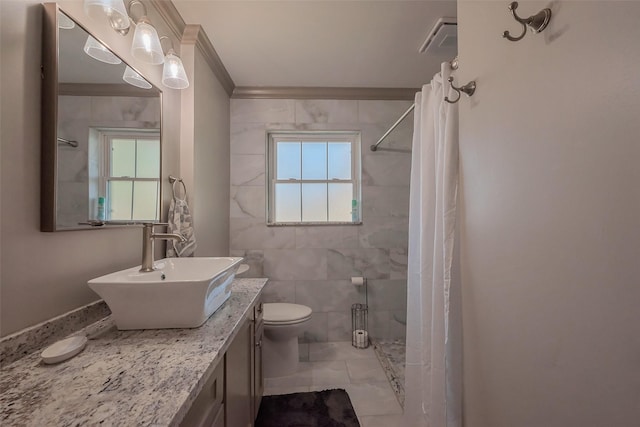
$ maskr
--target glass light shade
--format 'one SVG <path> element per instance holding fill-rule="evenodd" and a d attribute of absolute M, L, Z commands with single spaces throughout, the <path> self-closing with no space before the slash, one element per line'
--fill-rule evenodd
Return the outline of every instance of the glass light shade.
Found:
<path fill-rule="evenodd" d="M 157 32 L 153 26 L 144 17 L 136 24 L 132 45 L 131 52 L 134 58 L 138 59 L 145 62 L 156 65 L 163 63 L 164 59 L 164 55 Z"/>
<path fill-rule="evenodd" d="M 84 0 L 84 10 L 87 15 L 95 19 L 106 16 L 109 20 L 112 27 L 117 30 L 124 30 L 130 27 L 130 21 L 123 0 Z"/>
<path fill-rule="evenodd" d="M 84 46 L 84 52 L 91 57 L 102 62 L 110 64 L 120 64 L 122 61 L 107 48 L 90 35 L 87 39 Z"/>
<path fill-rule="evenodd" d="M 138 73 L 132 69 L 128 66 L 127 66 L 123 75 L 123 80 L 128 83 L 134 86 L 144 89 L 149 89 L 153 86 L 148 82 Z"/>
<path fill-rule="evenodd" d="M 164 61 L 162 83 L 166 86 L 173 89 L 185 89 L 190 85 L 182 62 L 172 49 L 171 49 L 166 56 Z"/>
<path fill-rule="evenodd" d="M 64 13 L 58 12 L 58 27 L 61 29 L 72 29 L 76 26 L 75 25 L 74 21 L 72 20 L 66 15 Z"/>

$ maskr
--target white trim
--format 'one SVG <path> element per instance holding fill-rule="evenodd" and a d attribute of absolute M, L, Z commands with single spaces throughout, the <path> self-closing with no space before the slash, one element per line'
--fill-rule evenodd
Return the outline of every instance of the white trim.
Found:
<path fill-rule="evenodd" d="M 266 135 L 266 162 L 267 174 L 265 187 L 266 191 L 266 222 L 268 226 L 306 225 L 356 225 L 361 224 L 361 159 L 360 155 L 361 135 L 359 131 L 348 130 L 350 131 L 269 131 Z M 329 212 L 327 210 L 327 221 L 309 221 L 279 222 L 275 220 L 275 186 L 280 183 L 287 183 L 300 184 L 302 189 L 302 184 L 314 183 L 327 184 L 327 198 L 328 196 L 328 185 L 333 183 L 337 184 L 343 183 L 352 185 L 352 200 L 357 200 L 357 216 L 355 221 L 328 221 Z M 274 146 L 279 142 L 300 142 L 301 144 L 315 142 L 324 142 L 329 143 L 334 142 L 349 143 L 351 148 L 351 179 L 327 179 L 323 180 L 299 178 L 276 179 L 277 167 L 277 151 Z M 300 210 L 302 216 L 302 194 L 300 200 L 301 205 Z M 326 158 L 328 167 L 328 154 Z"/>
<path fill-rule="evenodd" d="M 161 142 L 159 129 L 114 129 L 105 128 L 101 129 L 96 129 L 99 133 L 99 140 L 101 145 L 100 150 L 102 154 L 99 163 L 100 167 L 98 197 L 104 197 L 106 201 L 105 210 L 105 219 L 111 220 L 111 199 L 109 192 L 109 182 L 130 182 L 132 185 L 131 218 L 128 219 L 133 219 L 134 200 L 135 196 L 134 187 L 135 182 L 153 182 L 157 183 L 156 205 L 155 209 L 156 213 L 155 218 L 149 218 L 149 220 L 159 221 L 161 215 L 160 208 L 160 186 L 161 182 L 160 175 L 156 178 L 124 177 L 112 177 L 110 170 L 112 159 L 112 140 L 117 138 L 135 140 L 137 145 L 137 140 L 147 140 L 158 141 L 159 148 L 161 151 Z M 137 218 L 137 220 L 145 220 L 148 218 Z M 137 157 L 137 148 L 134 153 Z M 137 166 L 137 160 L 133 163 Z"/>

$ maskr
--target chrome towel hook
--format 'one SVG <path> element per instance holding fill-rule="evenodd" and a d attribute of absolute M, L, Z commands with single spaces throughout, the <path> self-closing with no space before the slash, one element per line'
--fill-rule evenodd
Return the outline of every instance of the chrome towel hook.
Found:
<path fill-rule="evenodd" d="M 513 1 L 508 7 L 516 21 L 520 23 L 523 27 L 522 33 L 519 37 L 514 37 L 510 35 L 509 31 L 504 31 L 503 37 L 511 41 L 519 41 L 525 37 L 528 25 L 534 33 L 542 32 L 547 26 L 551 18 L 552 13 L 550 9 L 546 8 L 528 18 L 524 19 L 521 18 L 515 13 L 518 6 L 518 2 Z"/>
<path fill-rule="evenodd" d="M 454 86 L 453 82 L 454 78 L 449 76 L 448 81 L 452 89 L 459 95 L 454 101 L 450 100 L 446 95 L 444 100 L 451 104 L 455 104 L 460 100 L 461 96 L 461 92 L 465 94 L 470 97 L 474 94 L 476 87 L 476 82 L 472 81 L 468 83 L 461 87 Z"/>

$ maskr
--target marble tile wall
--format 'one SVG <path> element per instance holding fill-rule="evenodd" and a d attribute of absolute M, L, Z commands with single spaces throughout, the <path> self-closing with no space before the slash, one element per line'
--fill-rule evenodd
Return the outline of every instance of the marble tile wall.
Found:
<path fill-rule="evenodd" d="M 368 149 L 411 105 L 410 101 L 231 99 L 231 172 L 230 247 L 232 256 L 245 256 L 250 269 L 246 277 L 268 277 L 270 281 L 264 290 L 264 301 L 269 302 L 293 302 L 308 305 L 314 310 L 313 319 L 301 342 L 345 341 L 351 339 L 350 304 L 365 301 L 364 288 L 351 286 L 351 276 L 363 276 L 368 279 L 369 327 L 371 336 L 380 339 L 396 339 L 405 337 L 409 188 L 413 115 L 408 116 L 388 137 L 376 153 Z M 266 133 L 273 130 L 355 130 L 361 132 L 362 172 L 362 225 L 266 227 L 265 175 Z"/>

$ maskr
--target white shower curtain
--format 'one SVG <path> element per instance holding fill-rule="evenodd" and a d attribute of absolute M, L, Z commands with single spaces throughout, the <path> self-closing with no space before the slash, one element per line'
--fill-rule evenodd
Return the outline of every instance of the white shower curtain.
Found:
<path fill-rule="evenodd" d="M 460 350 L 461 326 L 458 271 L 454 245 L 456 238 L 456 206 L 458 182 L 458 105 L 445 102 L 443 97 L 456 98 L 447 81 L 451 71 L 449 63 L 443 63 L 441 69 L 429 85 L 424 85 L 421 92 L 416 94 L 415 103 L 410 192 L 407 326 L 405 386 L 405 417 L 409 426 L 461 427 L 461 357 Z"/>

